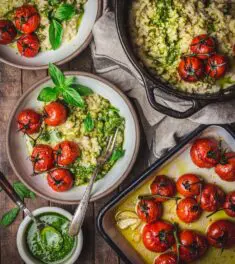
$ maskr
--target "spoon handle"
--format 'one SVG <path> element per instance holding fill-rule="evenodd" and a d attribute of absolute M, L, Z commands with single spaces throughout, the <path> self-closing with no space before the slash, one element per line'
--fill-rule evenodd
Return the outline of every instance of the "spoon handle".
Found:
<path fill-rule="evenodd" d="M 24 210 L 25 206 L 23 202 L 21 200 L 18 194 L 17 194 L 12 186 L 1 171 L 0 172 L 0 185 L 2 188 L 4 190 L 14 203 L 18 205 L 20 209 Z"/>

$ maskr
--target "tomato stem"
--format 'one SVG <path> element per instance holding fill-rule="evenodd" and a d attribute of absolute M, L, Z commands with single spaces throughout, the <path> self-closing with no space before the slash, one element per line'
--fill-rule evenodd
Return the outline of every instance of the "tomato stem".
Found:
<path fill-rule="evenodd" d="M 181 244 L 178 237 L 178 224 L 174 222 L 174 232 L 173 232 L 176 244 L 177 259 L 177 264 L 179 263 L 180 259 L 179 248 Z"/>
<path fill-rule="evenodd" d="M 180 197 L 173 197 L 165 196 L 157 194 L 148 194 L 144 195 L 140 195 L 139 194 L 138 199 L 143 200 L 143 199 L 146 200 L 151 200 L 155 198 L 162 198 L 170 200 L 175 200 L 177 201 L 181 199 Z"/>
<path fill-rule="evenodd" d="M 224 208 L 217 210 L 206 216 L 206 218 L 208 218 L 220 211 L 224 210 Z"/>

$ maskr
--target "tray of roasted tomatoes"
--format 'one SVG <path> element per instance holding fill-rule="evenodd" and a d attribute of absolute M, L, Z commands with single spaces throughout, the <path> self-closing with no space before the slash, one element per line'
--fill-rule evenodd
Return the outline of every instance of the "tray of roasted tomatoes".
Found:
<path fill-rule="evenodd" d="M 235 136 L 229 126 L 201 126 L 179 144 L 172 149 L 163 157 L 157 161 L 132 184 L 114 198 L 101 210 L 97 219 L 98 228 L 104 238 L 116 251 L 126 263 L 143 264 L 185 264 L 189 263 L 206 264 L 231 264 L 235 263 Z"/>

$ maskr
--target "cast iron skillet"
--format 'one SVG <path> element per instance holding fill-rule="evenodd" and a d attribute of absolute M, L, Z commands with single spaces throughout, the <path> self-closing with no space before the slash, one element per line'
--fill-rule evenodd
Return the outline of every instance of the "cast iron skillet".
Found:
<path fill-rule="evenodd" d="M 235 98 L 235 85 L 232 86 L 223 91 L 217 93 L 211 94 L 192 94 L 181 91 L 175 89 L 169 84 L 163 83 L 160 79 L 152 75 L 142 63 L 137 59 L 130 42 L 130 38 L 128 32 L 128 18 L 132 0 L 115 0 L 115 14 L 117 27 L 120 40 L 125 51 L 130 60 L 133 65 L 137 70 L 141 76 L 144 82 L 147 95 L 149 101 L 152 107 L 156 110 L 169 116 L 177 118 L 187 118 L 201 109 L 205 106 L 213 102 L 219 102 L 229 100 Z M 182 99 L 192 101 L 192 107 L 184 112 L 180 112 L 166 107 L 156 102 L 154 98 L 154 89 L 159 89 L 169 95 L 175 96 Z"/>

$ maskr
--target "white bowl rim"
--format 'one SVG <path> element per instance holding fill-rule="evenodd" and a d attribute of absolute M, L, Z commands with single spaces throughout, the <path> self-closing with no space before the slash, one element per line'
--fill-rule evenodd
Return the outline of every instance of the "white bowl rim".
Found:
<path fill-rule="evenodd" d="M 71 54 L 65 58 L 61 60 L 54 63 L 56 65 L 61 65 L 66 63 L 70 61 L 80 54 L 85 50 L 92 40 L 93 36 L 92 30 L 82 45 L 75 51 Z M 28 66 L 22 65 L 12 62 L 9 61 L 5 59 L 0 56 L 0 62 L 2 62 L 11 66 L 24 70 L 39 70 L 48 69 L 48 64 L 39 66 Z M 97 15 L 95 21 L 95 22 L 100 18 L 102 14 L 102 10 L 103 4 L 102 0 L 97 0 L 98 2 L 98 6 Z"/>
<path fill-rule="evenodd" d="M 138 118 L 133 106 L 126 95 L 116 86 L 108 81 L 98 76 L 91 73 L 76 71 L 68 71 L 63 73 L 67 76 L 72 75 L 89 77 L 104 83 L 105 84 L 116 91 L 123 99 L 127 105 L 132 115 L 135 124 L 136 142 L 135 147 L 132 158 L 128 167 L 119 180 L 115 182 L 112 187 L 109 188 L 105 191 L 90 198 L 90 203 L 100 199 L 109 194 L 117 188 L 124 180 L 128 175 L 132 168 L 136 160 L 138 153 L 140 145 L 140 128 Z M 12 121 L 16 114 L 17 109 L 28 95 L 36 88 L 51 79 L 49 76 L 33 84 L 21 97 L 18 101 L 15 107 L 10 116 L 7 128 L 6 140 L 6 144 L 7 154 L 10 164 L 14 172 L 17 176 L 27 187 L 38 195 L 47 200 L 58 203 L 63 204 L 76 204 L 80 202 L 80 200 L 69 200 L 71 201 L 66 200 L 56 199 L 50 198 L 40 192 L 40 191 L 36 190 L 29 185 L 18 172 L 12 160 L 10 148 L 10 129 Z"/>
<path fill-rule="evenodd" d="M 23 260 L 27 263 L 31 263 L 31 259 L 28 256 L 30 255 L 32 259 L 33 256 L 28 252 L 23 249 L 22 244 L 22 242 L 24 238 L 26 228 L 31 221 L 30 217 L 28 216 L 24 218 L 24 219 L 21 223 L 18 229 L 16 240 L 17 244 L 17 248 L 20 255 Z M 37 209 L 32 212 L 34 215 L 38 215 L 44 213 L 56 213 L 60 214 L 64 216 L 70 220 L 72 219 L 72 214 L 66 210 L 58 207 L 51 207 L 47 206 L 49 207 L 42 207 Z M 81 253 L 83 246 L 83 234 L 82 230 L 81 230 L 77 237 L 77 244 L 74 250 L 74 252 L 71 256 L 64 264 L 73 264 L 77 259 Z"/>

